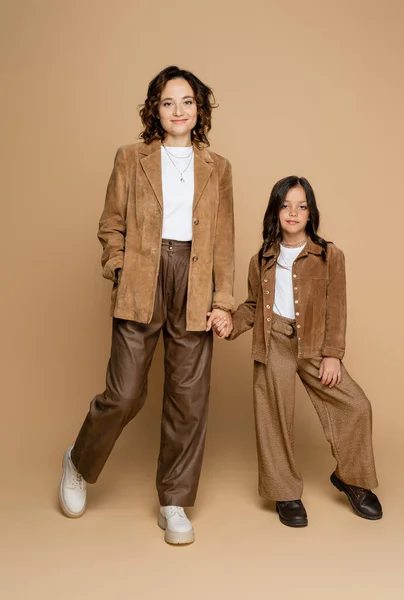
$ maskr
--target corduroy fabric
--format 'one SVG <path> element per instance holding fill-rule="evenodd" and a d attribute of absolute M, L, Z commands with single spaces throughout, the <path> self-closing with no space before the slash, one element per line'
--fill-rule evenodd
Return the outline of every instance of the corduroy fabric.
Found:
<path fill-rule="evenodd" d="M 341 383 L 332 388 L 323 385 L 318 377 L 321 358 L 299 359 L 295 321 L 273 314 L 272 330 L 269 345 L 269 359 L 267 364 L 258 361 L 254 361 L 254 405 L 259 471 L 259 492 L 264 498 L 277 501 L 297 500 L 302 497 L 303 481 L 295 460 L 293 434 L 296 372 L 302 381 L 316 410 L 325 434 L 337 463 L 336 471 L 339 478 L 347 484 L 370 489 L 378 486 L 372 444 L 372 413 L 370 403 L 360 386 L 351 378 L 343 364 Z"/>

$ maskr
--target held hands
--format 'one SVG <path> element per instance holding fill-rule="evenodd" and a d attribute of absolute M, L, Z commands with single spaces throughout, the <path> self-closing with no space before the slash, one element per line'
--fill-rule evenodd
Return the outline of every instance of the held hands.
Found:
<path fill-rule="evenodd" d="M 321 363 L 318 377 L 321 378 L 321 383 L 324 385 L 328 385 L 331 389 L 335 385 L 341 383 L 341 363 L 339 359 L 334 357 L 324 357 Z"/>
<path fill-rule="evenodd" d="M 231 313 L 221 309 L 215 308 L 211 310 L 213 311 L 207 313 L 207 318 L 208 316 L 206 331 L 210 331 L 212 328 L 218 337 L 223 338 L 229 336 L 233 328 L 232 321 Z"/>

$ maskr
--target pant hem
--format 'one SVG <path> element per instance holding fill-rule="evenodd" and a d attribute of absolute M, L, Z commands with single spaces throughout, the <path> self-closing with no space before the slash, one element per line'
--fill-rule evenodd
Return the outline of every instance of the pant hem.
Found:
<path fill-rule="evenodd" d="M 274 497 L 271 495 L 269 495 L 260 491 L 259 492 L 260 497 L 264 499 L 265 500 L 276 502 L 289 501 L 301 500 L 302 494 L 303 493 L 297 494 L 295 495 L 297 496 L 291 497 L 281 497 L 283 498 L 278 497 Z"/>
<path fill-rule="evenodd" d="M 191 500 L 182 498 L 174 498 L 170 497 L 160 498 L 159 496 L 159 500 L 160 506 L 179 506 L 185 508 L 192 508 L 195 504 L 195 500 Z"/>

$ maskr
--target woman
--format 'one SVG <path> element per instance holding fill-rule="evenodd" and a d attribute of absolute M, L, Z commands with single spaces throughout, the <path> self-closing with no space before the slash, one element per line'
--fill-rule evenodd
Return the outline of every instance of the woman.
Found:
<path fill-rule="evenodd" d="M 372 447 L 372 417 L 371 406 L 363 391 L 347 372 L 342 362 L 345 350 L 346 311 L 345 264 L 343 252 L 317 234 L 320 218 L 313 189 L 307 179 L 291 176 L 278 181 L 273 188 L 264 218 L 262 247 L 251 259 L 248 282 L 249 296 L 233 315 L 232 340 L 253 326 L 254 399 L 259 469 L 259 490 L 262 497 L 275 501 L 280 520 L 285 525 L 298 528 L 307 525 L 307 514 L 301 500 L 303 481 L 295 461 L 293 429 L 296 372 L 302 381 L 317 412 L 337 463 L 337 469 L 331 476 L 332 484 L 347 496 L 356 514 L 365 519 L 376 520 L 382 518 L 382 508 L 377 496 L 370 490 L 378 485 Z M 218 316 L 212 326 L 219 333 L 227 329 L 223 319 Z"/>
<path fill-rule="evenodd" d="M 186 544 L 194 542 L 194 530 L 182 507 L 194 505 L 201 468 L 206 430 L 213 339 L 211 327 L 214 318 L 221 317 L 231 327 L 230 311 L 234 308 L 233 288 L 234 268 L 234 229 L 231 166 L 227 160 L 207 149 L 214 100 L 212 90 L 191 73 L 172 66 L 163 70 L 150 82 L 146 100 L 140 112 L 143 127 L 142 142 L 119 149 L 108 187 L 98 235 L 103 247 L 102 262 L 104 277 L 113 281 L 111 313 L 113 317 L 112 347 L 107 374 L 105 391 L 94 398 L 74 445 L 65 451 L 60 489 L 60 505 L 68 517 L 80 517 L 86 509 L 86 483 L 95 483 L 123 427 L 142 409 L 147 393 L 147 376 L 159 336 L 163 332 L 165 351 L 165 377 L 160 451 L 157 474 L 157 487 L 160 504 L 158 523 L 165 531 L 165 541 L 175 544 Z"/>

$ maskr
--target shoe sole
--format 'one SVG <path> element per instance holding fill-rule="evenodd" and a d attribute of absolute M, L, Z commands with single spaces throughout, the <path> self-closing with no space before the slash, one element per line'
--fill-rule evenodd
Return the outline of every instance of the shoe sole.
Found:
<path fill-rule="evenodd" d="M 164 539 L 167 544 L 174 545 L 187 545 L 192 544 L 195 540 L 195 536 L 193 528 L 187 532 L 173 532 L 167 528 L 167 519 L 159 513 L 158 518 L 158 525 L 161 529 L 165 531 Z"/>
<path fill-rule="evenodd" d="M 62 465 L 63 472 L 59 488 L 59 500 L 60 506 L 63 512 L 67 517 L 72 518 L 80 518 L 84 514 L 87 504 L 87 500 L 85 503 L 83 508 L 80 512 L 76 513 L 70 511 L 64 501 L 63 494 L 63 485 L 65 477 L 66 465 L 65 466 L 69 449 L 63 454 Z"/>
<path fill-rule="evenodd" d="M 362 518 L 369 520 L 379 520 L 382 518 L 383 514 L 379 516 L 370 516 L 363 513 L 355 507 L 355 506 L 349 495 L 342 485 L 334 478 L 334 474 L 333 473 L 330 477 L 331 482 L 339 491 L 344 493 L 348 499 L 355 513 Z"/>
<path fill-rule="evenodd" d="M 287 521 L 283 519 L 279 516 L 279 519 L 282 524 L 289 527 L 296 528 L 302 528 L 307 526 L 308 525 L 308 521 L 301 523 L 292 523 Z"/>
<path fill-rule="evenodd" d="M 306 527 L 308 524 L 308 520 L 298 523 L 293 523 L 289 521 L 283 519 L 279 513 L 279 511 L 277 507 L 276 506 L 276 511 L 278 514 L 280 522 L 284 525 L 289 527 L 298 528 Z"/>

